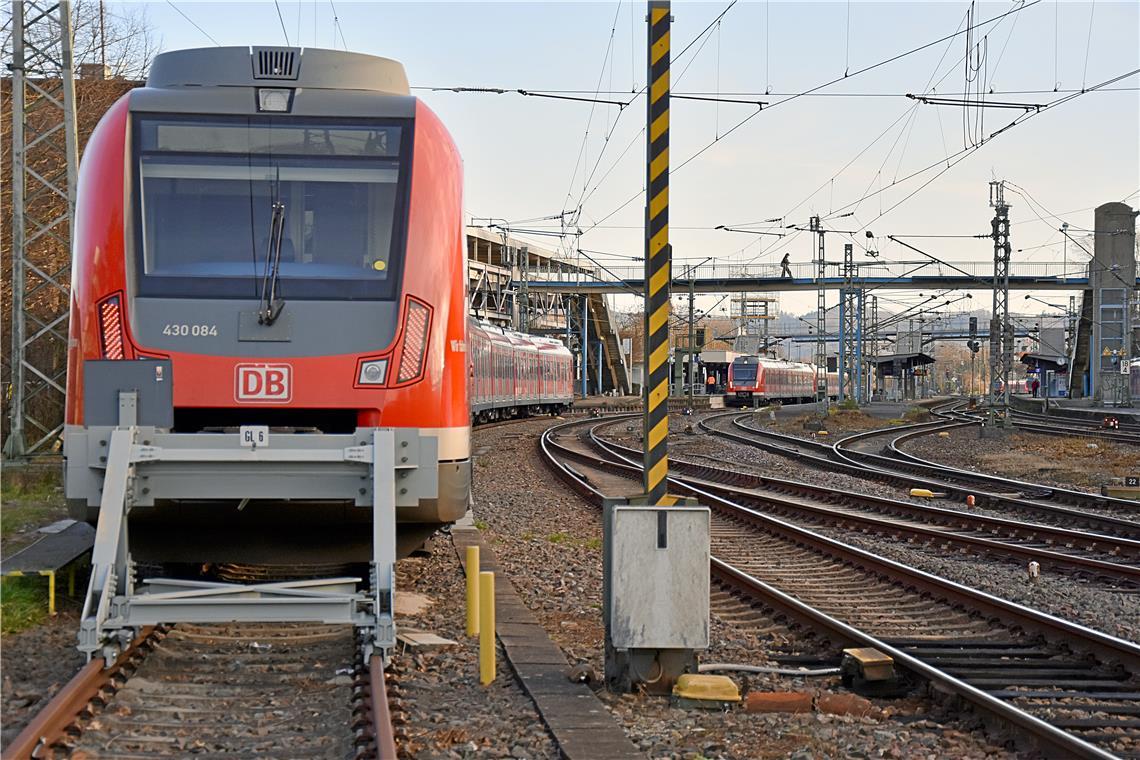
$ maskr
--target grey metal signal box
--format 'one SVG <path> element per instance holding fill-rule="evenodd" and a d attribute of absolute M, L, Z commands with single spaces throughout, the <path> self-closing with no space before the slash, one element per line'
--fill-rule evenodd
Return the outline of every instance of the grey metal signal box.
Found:
<path fill-rule="evenodd" d="M 636 506 L 608 502 L 605 508 L 605 568 L 606 680 L 612 690 L 627 691 L 637 684 L 652 692 L 667 692 L 678 675 L 696 671 L 696 651 L 706 649 L 709 643 L 710 513 L 706 507 L 682 506 Z"/>

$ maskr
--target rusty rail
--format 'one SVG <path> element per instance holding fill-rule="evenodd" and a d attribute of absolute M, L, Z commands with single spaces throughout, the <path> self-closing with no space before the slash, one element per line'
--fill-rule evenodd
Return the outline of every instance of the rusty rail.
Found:
<path fill-rule="evenodd" d="M 383 661 L 380 656 L 373 656 L 369 663 L 369 675 L 372 727 L 376 743 L 377 759 L 382 760 L 396 760 L 397 754 L 393 726 L 388 702 Z"/>
<path fill-rule="evenodd" d="M 68 727 L 73 724 L 84 707 L 105 689 L 113 684 L 113 680 L 129 666 L 142 651 L 153 643 L 154 627 L 146 627 L 109 667 L 105 667 L 105 661 L 102 657 L 93 658 L 64 686 L 20 733 L 4 751 L 2 756 L 3 760 L 22 760 L 33 757 L 40 747 L 50 747 L 62 739 Z"/>

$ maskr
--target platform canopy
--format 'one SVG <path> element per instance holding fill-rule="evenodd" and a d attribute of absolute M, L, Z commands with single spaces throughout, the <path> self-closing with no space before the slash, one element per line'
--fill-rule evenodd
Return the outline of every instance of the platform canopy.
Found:
<path fill-rule="evenodd" d="M 1060 373 L 1068 373 L 1068 358 L 1061 355 L 1037 353 L 1026 353 L 1021 356 L 1021 362 L 1031 369 L 1040 369 Z"/>
<path fill-rule="evenodd" d="M 869 360 L 881 376 L 893 376 L 896 366 L 903 371 L 912 371 L 916 368 L 935 363 L 935 358 L 920 352 L 886 355 L 881 355 Z"/>

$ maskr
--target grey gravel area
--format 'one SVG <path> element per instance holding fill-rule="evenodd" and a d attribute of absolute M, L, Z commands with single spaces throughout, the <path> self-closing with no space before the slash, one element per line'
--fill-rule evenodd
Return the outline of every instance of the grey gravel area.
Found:
<path fill-rule="evenodd" d="M 704 433 L 696 436 L 679 435 L 670 440 L 672 456 L 702 464 L 725 464 L 740 471 L 768 477 L 818 484 L 824 471 L 809 463 L 802 463 L 794 458 L 780 455 L 713 435 Z M 867 478 L 861 478 L 837 472 L 827 472 L 825 481 L 838 491 L 863 494 L 943 509 L 967 512 L 972 514 L 1050 524 L 1039 515 L 983 506 L 968 507 L 963 501 L 948 498 L 934 500 L 909 496 L 909 489 Z M 618 426 L 605 434 L 607 438 L 629 445 L 641 445 L 624 434 L 624 428 Z M 1088 513 L 1118 515 L 1115 511 L 1084 508 Z"/>
<path fill-rule="evenodd" d="M 390 668 L 398 692 L 397 711 L 403 714 L 402 729 L 406 738 L 398 744 L 402 756 L 423 760 L 441 760 L 453 758 L 559 758 L 558 749 L 542 723 L 534 703 L 518 683 L 499 645 L 496 680 L 488 686 L 480 685 L 478 641 L 465 635 L 464 574 L 449 537 L 439 534 L 427 543 L 428 556 L 415 556 L 401 560 L 397 567 L 397 594 L 419 593 L 431 601 L 419 612 L 398 616 L 398 630 L 404 633 L 415 630 L 428 631 L 457 642 L 456 646 L 419 650 L 407 649 L 395 656 Z"/>
<path fill-rule="evenodd" d="M 2 679 L 0 690 L 1 719 L 0 746 L 5 746 L 18 735 L 23 728 L 75 674 L 83 666 L 84 658 L 76 647 L 76 636 L 79 625 L 79 613 L 68 606 L 58 617 L 49 619 L 41 625 L 16 634 L 5 636 L 0 651 L 0 672 Z M 65 595 L 61 595 L 61 605 L 66 604 Z"/>
<path fill-rule="evenodd" d="M 1013 432 L 994 438 L 982 438 L 977 428 L 951 429 L 949 437 L 921 436 L 901 444 L 902 450 L 929 461 L 947 464 L 980 472 L 1077 490 L 1099 493 L 1102 485 L 1121 485 L 1123 476 L 1140 474 L 1140 448 L 1123 443 L 1084 437 L 1055 437 L 1033 433 Z"/>
<path fill-rule="evenodd" d="M 599 511 L 579 499 L 547 470 L 537 449 L 537 438 L 551 421 L 537 420 L 475 432 L 475 519 L 521 597 L 572 662 L 587 663 L 600 677 L 604 633 L 601 620 L 601 543 Z M 979 739 L 979 735 L 924 699 L 874 700 L 885 714 L 876 718 L 809 714 L 751 714 L 740 711 L 686 711 L 671 707 L 667 699 L 642 695 L 612 695 L 603 691 L 599 694 L 635 743 L 652 758 L 948 758 L 1013 757 Z M 729 621 L 714 612 L 711 621 L 712 646 L 701 660 L 771 666 L 767 651 L 793 649 L 796 636 L 770 620 L 765 630 Z M 762 675 L 736 679 L 746 691 L 836 689 L 834 679 L 804 679 Z"/>
<path fill-rule="evenodd" d="M 1046 572 L 1034 583 L 1023 569 L 1011 563 L 994 563 L 957 555 L 947 556 L 936 549 L 916 548 L 892 539 L 871 537 L 843 530 L 810 525 L 810 529 L 1015 602 L 1033 607 L 1131 641 L 1140 641 L 1140 594 L 1110 591 L 1061 575 Z M 686 442 L 686 436 L 677 436 L 678 443 L 671 448 L 678 456 L 699 461 L 702 455 L 745 471 L 818 483 L 825 482 L 837 491 L 852 491 L 916 502 L 890 486 L 837 473 L 822 474 L 818 469 L 798 464 L 793 460 L 744 445 L 709 436 L 694 437 Z M 939 500 L 936 506 L 954 509 L 966 509 L 961 503 Z M 968 511 L 1003 516 L 1001 512 L 972 508 Z"/>
<path fill-rule="evenodd" d="M 987 562 L 959 555 L 939 555 L 924 549 L 911 548 L 904 543 L 887 538 L 874 537 L 839 529 L 809 526 L 814 531 L 1004 599 L 1043 611 L 1056 616 L 1132 642 L 1140 642 L 1140 596 L 1133 592 L 1112 591 L 1090 586 L 1066 576 L 1045 572 L 1035 581 L 1030 579 L 1026 570 L 1010 563 Z"/>

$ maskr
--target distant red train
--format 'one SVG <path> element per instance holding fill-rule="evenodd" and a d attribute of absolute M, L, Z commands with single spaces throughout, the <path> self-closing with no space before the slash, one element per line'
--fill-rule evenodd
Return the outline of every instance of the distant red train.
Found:
<path fill-rule="evenodd" d="M 724 404 L 729 406 L 752 407 L 775 401 L 788 402 L 809 402 L 815 398 L 816 365 L 754 356 L 740 356 L 730 364 Z M 830 371 L 827 375 L 828 395 L 833 398 L 838 396 L 838 374 Z"/>

